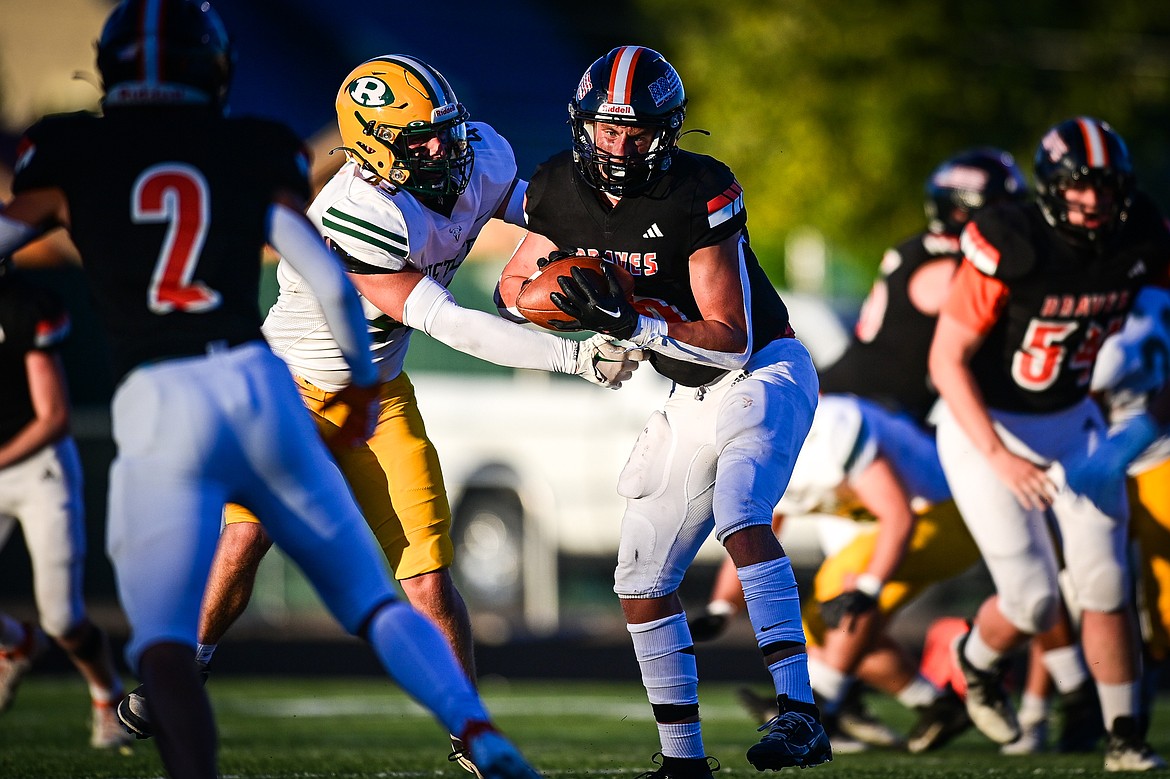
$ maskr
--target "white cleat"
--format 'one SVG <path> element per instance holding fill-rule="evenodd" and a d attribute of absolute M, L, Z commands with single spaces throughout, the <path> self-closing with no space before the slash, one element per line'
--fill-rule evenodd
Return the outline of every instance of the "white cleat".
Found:
<path fill-rule="evenodd" d="M 109 749 L 128 750 L 130 744 L 134 742 L 134 737 L 122 727 L 116 714 L 117 702 L 104 703 L 94 703 L 92 710 L 92 725 L 90 745 L 98 749 Z"/>
<path fill-rule="evenodd" d="M 993 741 L 1002 745 L 1012 743 L 1020 737 L 1021 731 L 1015 710 L 1005 687 L 1001 668 L 985 671 L 976 668 L 964 657 L 963 650 L 969 633 L 958 636 L 952 646 L 952 654 L 967 683 L 966 708 L 972 723 L 986 736 Z"/>
<path fill-rule="evenodd" d="M 1140 734 L 1136 721 L 1133 717 L 1123 716 L 1115 719 L 1107 744 L 1103 769 L 1108 772 L 1139 772 L 1168 769 L 1167 762 L 1153 750 Z"/>
<path fill-rule="evenodd" d="M 19 685 L 34 663 L 48 649 L 49 639 L 38 626 L 26 622 L 22 624 L 26 636 L 19 646 L 8 650 L 0 650 L 0 714 L 11 707 Z"/>
<path fill-rule="evenodd" d="M 1004 755 L 1019 756 L 1039 754 L 1046 751 L 1049 732 L 1048 720 L 1041 720 L 1034 722 L 1021 722 L 1021 736 L 1015 741 L 1001 746 L 1000 753 Z"/>

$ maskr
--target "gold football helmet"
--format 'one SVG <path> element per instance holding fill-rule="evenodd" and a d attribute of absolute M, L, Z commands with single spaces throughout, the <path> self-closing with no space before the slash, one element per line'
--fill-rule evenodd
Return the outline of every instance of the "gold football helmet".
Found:
<path fill-rule="evenodd" d="M 434 68 L 412 57 L 401 55 L 387 55 L 372 59 L 358 66 L 345 79 L 336 97 L 336 110 L 344 151 L 361 161 L 366 170 L 398 187 L 426 197 L 462 194 L 469 181 L 475 155 L 467 139 L 468 113 L 444 77 Z"/>

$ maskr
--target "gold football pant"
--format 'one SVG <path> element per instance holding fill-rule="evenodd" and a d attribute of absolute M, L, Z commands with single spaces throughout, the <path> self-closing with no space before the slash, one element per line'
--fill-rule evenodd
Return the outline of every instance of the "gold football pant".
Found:
<path fill-rule="evenodd" d="M 396 578 L 400 580 L 447 567 L 453 562 L 453 545 L 450 537 L 451 513 L 436 451 L 428 437 L 417 404 L 414 388 L 406 373 L 382 385 L 378 418 L 373 435 L 363 446 L 332 452 L 366 520 L 383 550 Z M 324 391 L 301 377 L 294 377 L 304 401 L 322 434 L 326 438 L 344 422 L 348 410 L 338 404 L 325 410 L 324 405 L 337 393 Z M 236 504 L 228 504 L 224 514 L 226 523 L 259 521 L 250 511 Z"/>
<path fill-rule="evenodd" d="M 952 499 L 920 511 L 905 554 L 894 574 L 882 589 L 878 606 L 885 622 L 895 613 L 931 585 L 962 573 L 979 559 L 979 552 Z M 801 611 L 809 646 L 821 646 L 827 629 L 820 615 L 819 604 L 840 595 L 845 589 L 844 583 L 847 576 L 865 572 L 872 557 L 879 528 L 873 521 L 842 549 L 824 560 L 815 577 L 814 598 L 805 600 Z"/>
<path fill-rule="evenodd" d="M 1143 638 L 1150 656 L 1158 661 L 1170 658 L 1170 459 L 1156 466 L 1128 480 L 1128 486 L 1131 511 L 1131 533 L 1139 546 L 1138 572 L 1140 592 L 1140 614 Z"/>

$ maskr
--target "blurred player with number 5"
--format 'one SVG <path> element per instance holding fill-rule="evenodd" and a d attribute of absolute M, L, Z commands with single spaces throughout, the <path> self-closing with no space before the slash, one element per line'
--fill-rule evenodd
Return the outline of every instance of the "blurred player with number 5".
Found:
<path fill-rule="evenodd" d="M 1040 141 L 1034 159 L 1037 196 L 1034 202 L 1004 205 L 979 212 L 962 233 L 963 260 L 939 318 L 929 359 L 930 373 L 945 405 L 937 426 L 939 456 L 954 498 L 990 570 L 997 592 L 980 607 L 971 630 L 955 647 L 968 687 L 967 706 L 973 722 L 992 740 L 1007 744 L 1020 736 L 1018 720 L 1002 684 L 1002 660 L 1007 652 L 1056 623 L 1060 611 L 1057 554 L 1045 515 L 1050 508 L 1059 528 L 1060 555 L 1072 584 L 1072 600 L 1082 613 L 1082 649 L 1096 684 L 1105 726 L 1111 732 L 1104 765 L 1108 771 L 1165 769 L 1166 763 L 1146 745 L 1137 712 L 1138 651 L 1132 626 L 1131 573 L 1127 557 L 1127 510 L 1123 468 L 1094 466 L 1129 452 L 1130 460 L 1155 439 L 1170 416 L 1169 392 L 1119 430 L 1110 431 L 1089 392 L 1091 374 L 1103 339 L 1120 328 L 1142 286 L 1170 286 L 1170 232 L 1152 200 L 1137 189 L 1125 141 L 1106 122 L 1078 116 L 1051 127 Z"/>

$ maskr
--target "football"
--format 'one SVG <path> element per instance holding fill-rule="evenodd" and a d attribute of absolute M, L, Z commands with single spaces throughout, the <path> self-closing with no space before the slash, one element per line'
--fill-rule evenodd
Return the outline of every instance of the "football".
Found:
<path fill-rule="evenodd" d="M 570 275 L 574 266 L 597 275 L 599 286 L 604 284 L 603 266 L 607 261 L 599 257 L 580 255 L 573 255 L 552 261 L 539 269 L 523 283 L 517 296 L 515 307 L 527 320 L 542 327 L 557 330 L 548 323 L 555 320 L 567 320 L 572 319 L 554 305 L 550 298 L 552 292 L 562 292 L 557 277 Z M 634 287 L 633 275 L 619 265 L 611 264 L 627 299 L 631 298 Z"/>

